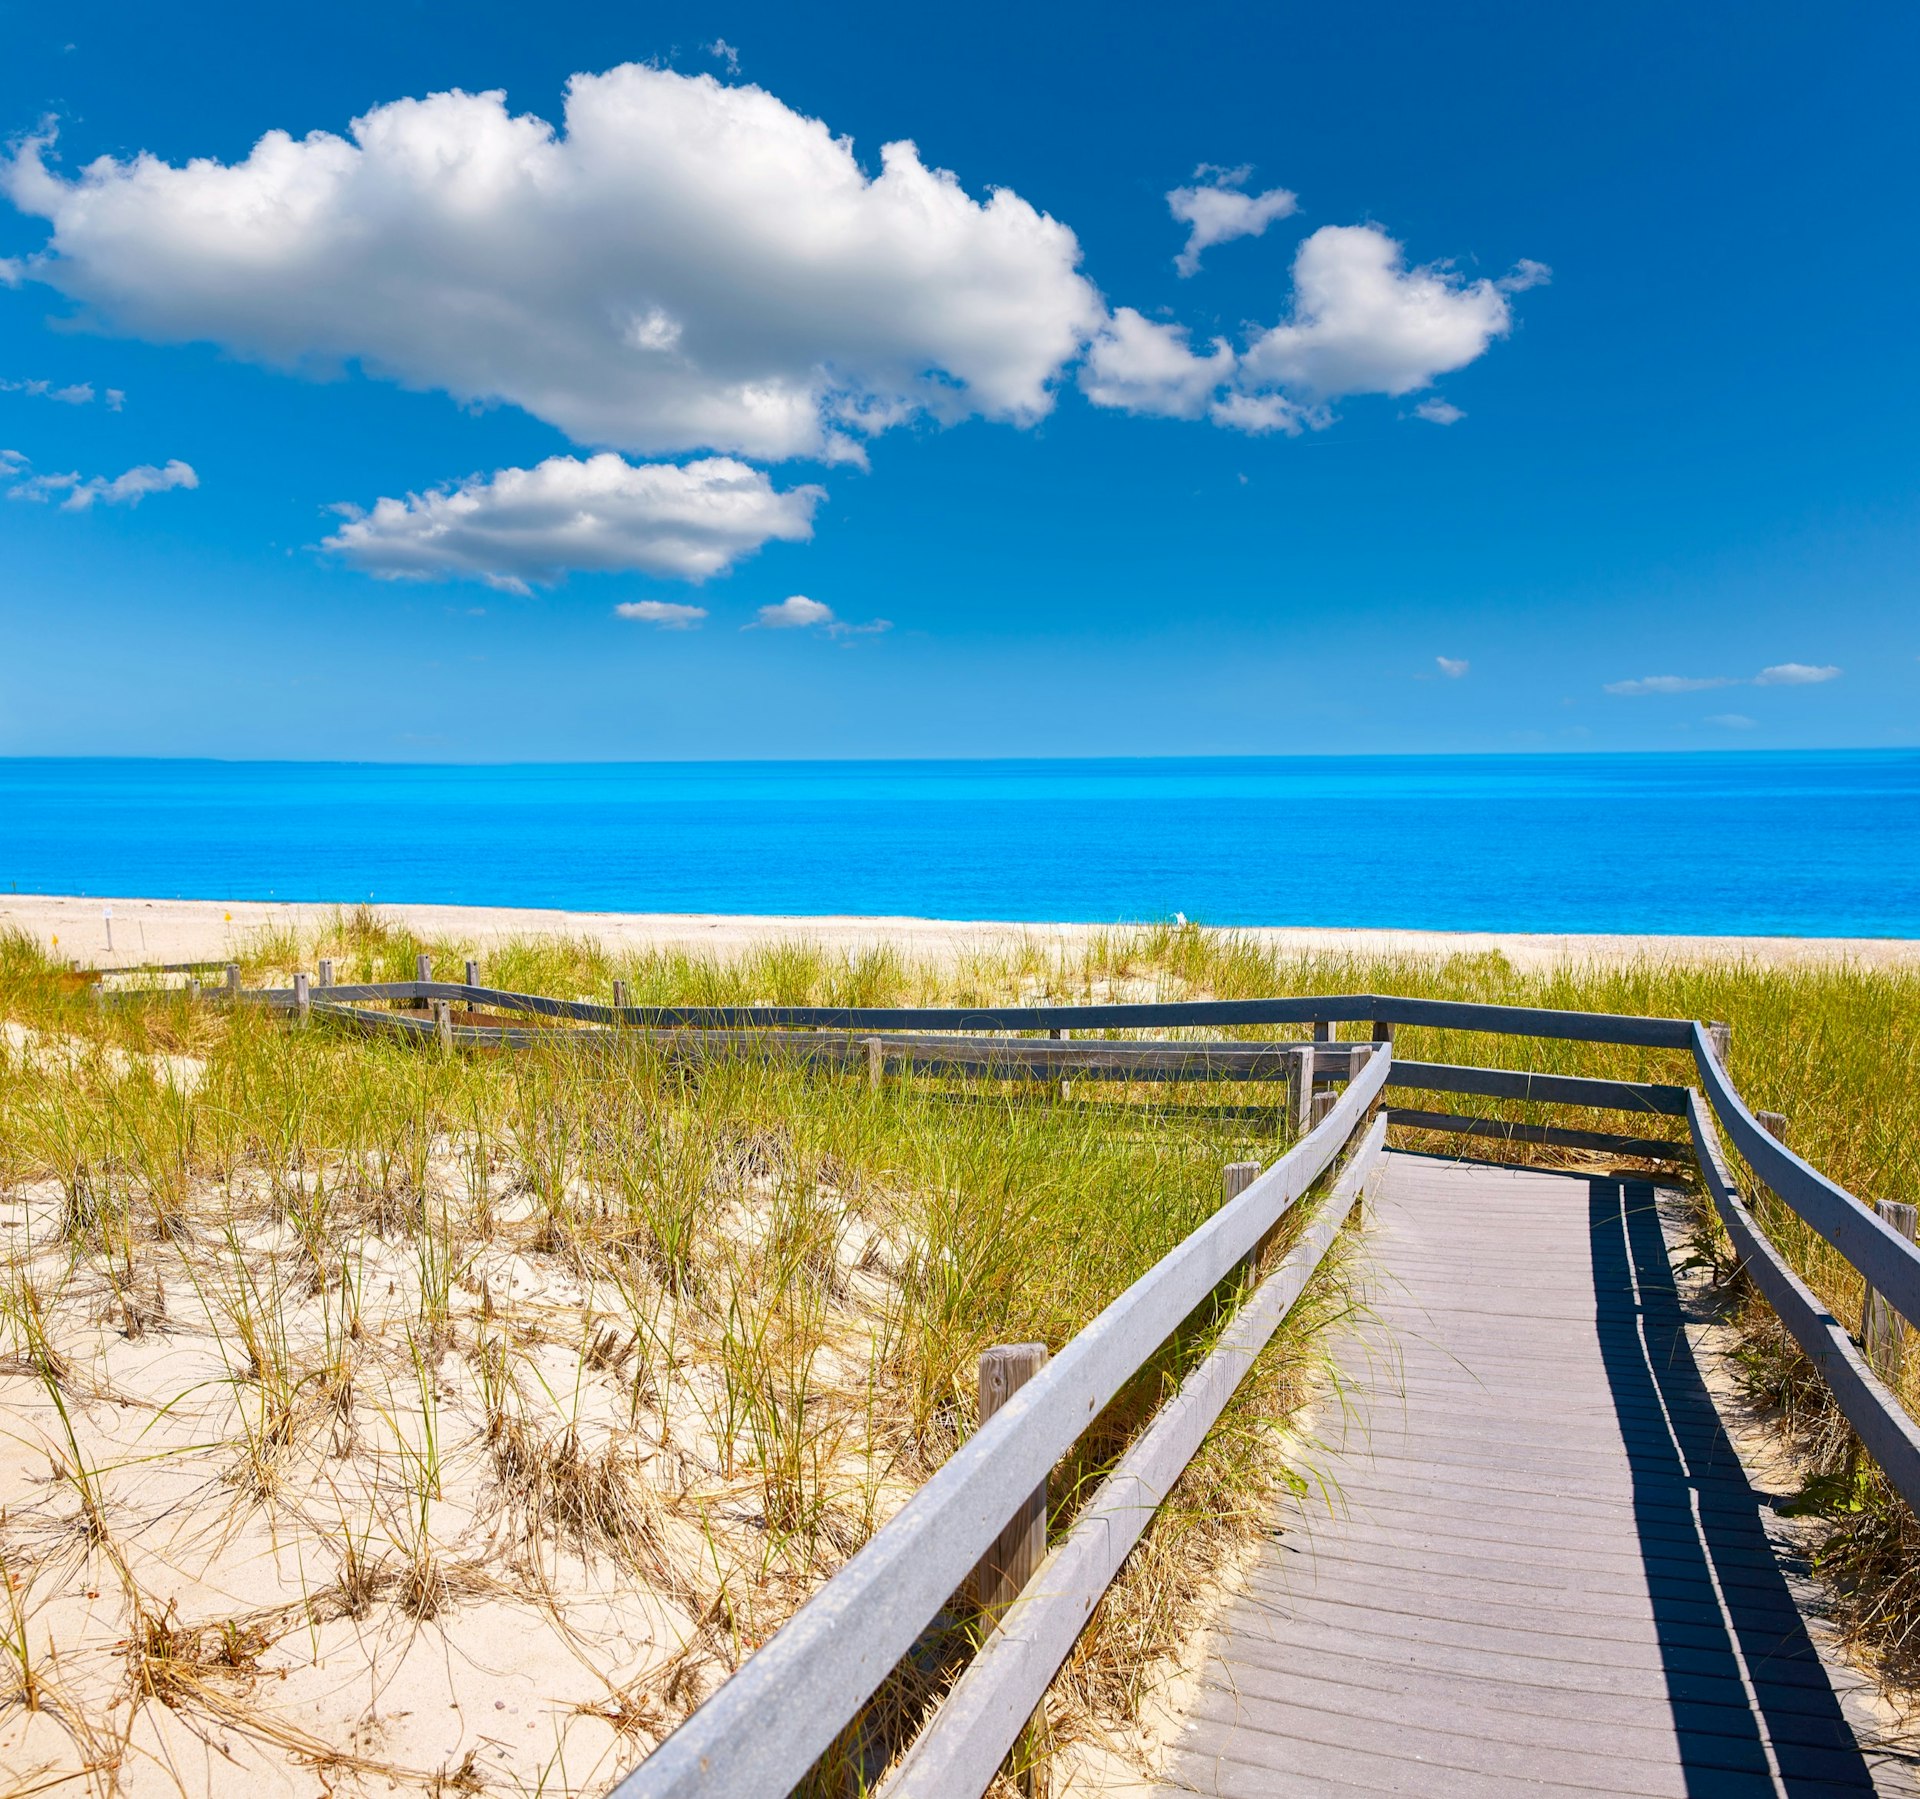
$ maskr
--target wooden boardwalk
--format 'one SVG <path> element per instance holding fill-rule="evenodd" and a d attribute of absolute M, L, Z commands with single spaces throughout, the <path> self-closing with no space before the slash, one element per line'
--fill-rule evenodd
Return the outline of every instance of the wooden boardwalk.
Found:
<path fill-rule="evenodd" d="M 1321 1421 L 1335 1499 L 1290 1513 L 1225 1618 L 1189 1724 L 1170 1764 L 1167 1791 L 1220 1796 L 1400 1794 L 1420 1799 L 1507 1799 L 1507 1795 L 1802 1796 L 1913 1791 L 1903 1774 L 1863 1752 L 1829 1671 L 1813 1646 L 1689 1346 L 1650 1186 L 1389 1155 L 1371 1200 L 1375 1322 L 1354 1333 L 1341 1352 L 1352 1404 Z"/>

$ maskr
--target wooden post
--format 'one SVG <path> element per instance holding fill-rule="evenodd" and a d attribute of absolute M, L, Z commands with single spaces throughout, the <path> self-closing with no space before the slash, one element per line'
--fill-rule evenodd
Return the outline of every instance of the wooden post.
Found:
<path fill-rule="evenodd" d="M 1315 1094 L 1311 1106 L 1310 1125 L 1315 1128 L 1325 1119 L 1338 1101 L 1338 1096 L 1331 1091 Z"/>
<path fill-rule="evenodd" d="M 1732 1026 L 1722 1020 L 1707 1023 L 1706 1033 L 1716 1058 L 1723 1067 L 1727 1066 L 1729 1058 Z"/>
<path fill-rule="evenodd" d="M 464 970 L 465 984 L 470 988 L 479 986 L 479 966 L 477 960 L 469 958 L 465 961 Z"/>
<path fill-rule="evenodd" d="M 453 1043 L 451 1002 L 443 998 L 430 1001 L 438 1046 L 443 1053 L 452 1051 Z"/>
<path fill-rule="evenodd" d="M 334 966 L 332 960 L 323 958 L 318 961 L 318 969 L 316 985 L 323 988 L 333 987 L 334 983 Z"/>
<path fill-rule="evenodd" d="M 1312 1047 L 1301 1047 L 1288 1052 L 1292 1066 L 1288 1079 L 1291 1119 L 1295 1137 L 1303 1136 L 1310 1127 L 1310 1122 L 1316 1058 L 1316 1053 Z"/>
<path fill-rule="evenodd" d="M 971 1580 L 974 1602 L 994 1623 L 1026 1586 L 1045 1554 L 1048 1496 L 1045 1482 L 1024 1498 L 1003 1531 L 976 1566 Z M 1043 1344 L 1000 1345 L 983 1351 L 978 1364 L 977 1413 L 982 1427 L 1023 1386 L 1044 1368 L 1049 1353 Z"/>
<path fill-rule="evenodd" d="M 1787 1117 L 1783 1113 L 1760 1111 L 1755 1114 L 1758 1123 L 1771 1135 L 1784 1144 L 1787 1140 Z"/>
<path fill-rule="evenodd" d="M 1071 1098 L 1071 1083 L 1063 1078 L 1058 1085 L 1058 1097 L 1064 1101 Z M 1071 1039 L 1071 1030 L 1066 1028 L 1050 1030 L 1049 1037 L 1054 1040 L 1066 1041 Z"/>
<path fill-rule="evenodd" d="M 1898 1388 L 1903 1365 L 1904 1331 L 1900 1314 L 1868 1283 L 1863 1294 L 1861 1344 L 1869 1364 L 1891 1387 Z M 1916 1221 L 1920 1216 L 1920 1209 L 1911 1203 L 1875 1202 L 1874 1211 L 1909 1243 L 1916 1241 Z"/>
<path fill-rule="evenodd" d="M 231 1001 L 238 1002 L 242 990 L 241 981 L 241 969 L 238 963 L 231 962 L 226 966 L 225 981 L 227 996 Z"/>
<path fill-rule="evenodd" d="M 1224 1171 L 1224 1199 L 1230 1201 L 1244 1191 L 1263 1171 L 1263 1165 L 1257 1161 L 1238 1161 L 1226 1165 Z"/>
<path fill-rule="evenodd" d="M 296 1018 L 299 1022 L 306 1023 L 310 1016 L 311 995 L 309 975 L 300 971 L 293 976 Z"/>
<path fill-rule="evenodd" d="M 1377 1020 L 1368 1025 L 1370 1041 L 1393 1045 L 1396 1027 L 1393 1023 Z"/>
<path fill-rule="evenodd" d="M 1335 1041 L 1335 1027 L 1331 1021 L 1318 1020 L 1311 1023 L 1311 1039 L 1316 1043 Z"/>
<path fill-rule="evenodd" d="M 629 1004 L 629 994 L 628 983 L 621 979 L 615 979 L 612 984 L 613 992 L 613 1005 L 616 1010 L 624 1010 Z"/>
<path fill-rule="evenodd" d="M 871 1090 L 878 1092 L 883 1083 L 885 1068 L 884 1046 L 881 1039 L 876 1037 L 865 1040 L 869 1085 Z"/>

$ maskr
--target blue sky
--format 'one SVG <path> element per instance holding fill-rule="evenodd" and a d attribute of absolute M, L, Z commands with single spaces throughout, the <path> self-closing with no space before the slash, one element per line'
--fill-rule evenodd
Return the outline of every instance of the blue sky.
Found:
<path fill-rule="evenodd" d="M 1009 8 L 429 7 L 390 2 L 280 18 L 252 7 L 0 9 L 0 130 L 13 142 L 0 223 L 0 752 L 429 760 L 1148 754 L 1898 745 L 1920 741 L 1916 493 L 1915 17 L 1909 9 L 1746 7 Z M 1221 222 L 1186 275 L 1181 213 Z M 407 105 L 457 89 L 506 103 Z"/>

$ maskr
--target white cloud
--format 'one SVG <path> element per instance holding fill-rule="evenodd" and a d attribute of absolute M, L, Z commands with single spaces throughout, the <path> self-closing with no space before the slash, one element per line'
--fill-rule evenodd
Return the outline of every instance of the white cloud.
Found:
<path fill-rule="evenodd" d="M 1839 677 L 1843 671 L 1837 666 L 1789 663 L 1767 667 L 1750 679 L 1729 676 L 1691 677 L 1660 675 L 1606 683 L 1603 690 L 1609 694 L 1627 696 L 1680 694 L 1738 685 L 1767 686 L 1820 684 Z"/>
<path fill-rule="evenodd" d="M 839 619 L 830 607 L 805 596 L 793 595 L 778 603 L 761 606 L 756 615 L 756 627 L 772 629 L 819 628 L 832 637 L 838 638 L 886 633 L 892 629 L 891 620 L 880 618 L 857 624 Z"/>
<path fill-rule="evenodd" d="M 1319 429 L 1331 422 L 1331 415 L 1322 408 L 1306 407 L 1276 392 L 1254 394 L 1231 392 L 1221 396 L 1209 409 L 1209 417 L 1218 425 L 1256 435 L 1280 432 L 1290 436 L 1298 435 L 1307 428 Z"/>
<path fill-rule="evenodd" d="M 78 383 L 56 388 L 49 381 L 42 379 L 24 380 L 0 380 L 0 392 L 14 392 L 36 397 L 44 397 L 63 404 L 82 405 L 91 403 L 96 395 L 91 383 Z M 109 404 L 119 409 L 110 396 Z"/>
<path fill-rule="evenodd" d="M 1552 276 L 1551 268 L 1546 264 L 1530 258 L 1521 258 L 1510 273 L 1495 282 L 1495 286 L 1506 292 L 1522 292 L 1536 287 L 1550 284 Z"/>
<path fill-rule="evenodd" d="M 1131 307 L 1118 308 L 1090 346 L 1080 373 L 1080 386 L 1097 405 L 1157 416 L 1196 418 L 1206 413 L 1218 388 L 1230 378 L 1236 361 L 1232 349 L 1218 338 L 1204 357 L 1191 350 L 1184 327 L 1150 321 Z"/>
<path fill-rule="evenodd" d="M 1739 684 L 1735 678 L 1723 676 L 1707 677 L 1686 677 L 1675 675 L 1655 675 L 1646 677 L 1618 681 L 1605 684 L 1604 691 L 1617 696 L 1667 695 L 1696 692 Z"/>
<path fill-rule="evenodd" d="M 1733 730 L 1747 730 L 1756 728 L 1756 721 L 1746 715 L 1735 713 L 1724 713 L 1709 716 L 1705 722 L 1716 727 Z"/>
<path fill-rule="evenodd" d="M 530 469 L 509 468 L 421 494 L 380 499 L 369 513 L 342 506 L 347 522 L 322 545 L 376 576 L 405 579 L 476 577 L 505 590 L 525 593 L 531 584 L 556 582 L 570 571 L 629 571 L 699 581 L 722 572 L 769 541 L 806 541 L 824 490 L 814 485 L 776 491 L 766 474 L 732 458 L 708 458 L 684 464 L 633 464 L 610 452 L 584 459 L 552 457 Z"/>
<path fill-rule="evenodd" d="M 14 258 L 0 257 L 0 287 L 13 288 L 19 285 L 24 276 L 24 268 L 20 259 Z"/>
<path fill-rule="evenodd" d="M 710 56 L 725 63 L 730 73 L 737 73 L 739 67 L 740 53 L 738 49 L 722 37 L 717 37 L 703 47 Z"/>
<path fill-rule="evenodd" d="M 1464 658 L 1452 658 L 1442 655 L 1435 658 L 1436 664 L 1443 676 L 1453 680 L 1466 676 L 1470 668 L 1470 662 Z"/>
<path fill-rule="evenodd" d="M 1420 402 L 1414 409 L 1415 416 L 1440 426 L 1450 426 L 1467 416 L 1463 410 L 1441 398 L 1435 397 Z"/>
<path fill-rule="evenodd" d="M 84 478 L 77 473 L 29 475 L 29 461 L 17 451 L 0 452 L 0 479 L 12 480 L 6 497 L 40 503 L 60 495 L 62 511 L 86 511 L 97 501 L 109 505 L 137 505 L 146 495 L 177 489 L 195 489 L 200 484 L 195 470 L 182 460 L 171 460 L 163 466 L 139 465 L 115 477 L 96 476 Z"/>
<path fill-rule="evenodd" d="M 124 391 L 116 388 L 105 389 L 105 399 L 109 409 L 116 412 L 123 409 L 125 398 Z"/>
<path fill-rule="evenodd" d="M 690 629 L 709 616 L 707 608 L 689 604 L 647 600 L 636 602 L 624 602 L 615 607 L 615 615 L 622 619 L 655 624 L 667 629 Z"/>
<path fill-rule="evenodd" d="M 1491 280 L 1464 281 L 1441 264 L 1406 268 L 1401 244 L 1374 226 L 1326 226 L 1302 242 L 1294 263 L 1295 296 L 1291 320 L 1256 335 L 1240 359 L 1239 379 L 1244 388 L 1276 387 L 1309 399 L 1361 393 L 1405 394 L 1473 361 L 1511 328 L 1511 311 L 1504 291 Z"/>
<path fill-rule="evenodd" d="M 1290 216 L 1297 210 L 1297 195 L 1281 187 L 1250 195 L 1240 189 L 1252 171 L 1250 165 L 1231 169 L 1203 163 L 1195 172 L 1196 185 L 1178 187 L 1165 195 L 1173 218 L 1190 226 L 1188 241 L 1175 260 L 1179 275 L 1187 278 L 1199 272 L 1201 254 L 1209 247 L 1244 237 L 1259 237 L 1273 221 Z"/>
<path fill-rule="evenodd" d="M 805 596 L 793 595 L 776 604 L 763 605 L 758 611 L 758 622 L 762 627 L 773 629 L 810 627 L 834 622 L 834 613 L 829 606 Z"/>
<path fill-rule="evenodd" d="M 904 141 L 886 145 L 870 178 L 849 142 L 757 87 L 629 64 L 569 82 L 563 129 L 507 110 L 503 94 L 451 92 L 379 105 L 352 123 L 351 135 L 267 133 L 242 162 L 98 159 L 69 180 L 48 168 L 45 140 L 28 141 L 0 166 L 0 185 L 18 208 L 51 221 L 51 241 L 27 269 L 123 332 L 166 341 L 208 340 L 266 363 L 324 368 L 355 360 L 377 374 L 470 401 L 507 400 L 584 442 L 648 453 L 713 448 L 766 458 L 847 453 L 851 438 L 921 414 L 1031 422 L 1051 410 L 1054 382 L 1104 317 L 1071 231 L 1004 188 L 978 201 Z"/>

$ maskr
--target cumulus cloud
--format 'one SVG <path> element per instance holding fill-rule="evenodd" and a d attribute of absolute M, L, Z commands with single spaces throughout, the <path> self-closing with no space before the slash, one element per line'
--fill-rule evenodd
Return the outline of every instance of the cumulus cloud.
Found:
<path fill-rule="evenodd" d="M 1731 686 L 1750 685 L 1758 687 L 1811 685 L 1823 683 L 1839 677 L 1843 672 L 1838 666 L 1787 663 L 1767 667 L 1751 678 L 1727 676 L 1693 677 L 1658 675 L 1606 683 L 1603 690 L 1612 695 L 1628 696 L 1681 694 Z"/>
<path fill-rule="evenodd" d="M 1452 658 L 1442 655 L 1435 658 L 1436 664 L 1443 676 L 1450 679 L 1458 679 L 1467 675 L 1471 664 L 1466 658 Z"/>
<path fill-rule="evenodd" d="M 0 481 L 8 481 L 7 498 L 43 503 L 59 495 L 61 511 L 87 511 L 97 502 L 112 505 L 137 505 L 146 495 L 177 489 L 196 489 L 199 484 L 197 473 L 188 463 L 175 459 L 162 466 L 138 465 L 115 477 L 82 477 L 78 472 L 31 474 L 29 461 L 18 451 L 0 451 Z"/>
<path fill-rule="evenodd" d="M 799 628 L 832 623 L 835 615 L 829 606 L 805 596 L 793 595 L 776 604 L 763 605 L 758 612 L 758 623 L 766 629 Z"/>
<path fill-rule="evenodd" d="M 0 168 L 0 186 L 20 210 L 50 221 L 50 240 L 26 268 L 114 328 L 159 341 L 207 340 L 269 364 L 325 368 L 345 363 L 470 402 L 507 400 L 585 443 L 651 454 L 713 448 L 767 459 L 858 454 L 858 439 L 917 415 L 1035 421 L 1050 410 L 1056 378 L 1104 317 L 1072 231 L 1004 188 L 977 200 L 906 141 L 884 145 L 870 177 L 846 140 L 757 87 L 629 64 L 570 80 L 562 125 L 508 111 L 503 94 L 451 92 L 375 106 L 347 134 L 268 132 L 240 162 L 100 158 L 69 179 L 49 166 L 47 140 L 28 140 Z"/>
<path fill-rule="evenodd" d="M 1079 376 L 1082 389 L 1095 404 L 1153 416 L 1195 418 L 1204 415 L 1236 364 L 1233 350 L 1217 338 L 1205 356 L 1194 352 L 1182 327 L 1149 320 L 1131 307 L 1119 307 L 1089 347 Z"/>
<path fill-rule="evenodd" d="M 778 603 L 760 606 L 756 618 L 757 627 L 772 629 L 819 628 L 829 636 L 840 637 L 879 634 L 892 630 L 891 621 L 883 618 L 856 624 L 839 619 L 829 606 L 805 596 L 793 595 Z"/>
<path fill-rule="evenodd" d="M 1246 387 L 1272 386 L 1309 399 L 1362 393 L 1405 394 L 1427 386 L 1438 376 L 1472 363 L 1511 328 L 1511 310 L 1504 290 L 1491 280 L 1465 281 L 1440 264 L 1407 268 L 1402 245 L 1374 226 L 1326 226 L 1306 237 L 1295 258 L 1292 319 L 1256 335 L 1240 359 L 1239 380 Z"/>
<path fill-rule="evenodd" d="M 1202 253 L 1209 247 L 1244 237 L 1259 237 L 1273 221 L 1290 216 L 1298 209 L 1297 195 L 1281 187 L 1248 195 L 1242 188 L 1251 173 L 1250 165 L 1230 169 L 1204 163 L 1195 170 L 1196 185 L 1177 187 L 1165 196 L 1173 218 L 1189 226 L 1189 238 L 1174 262 L 1182 278 L 1198 273 Z"/>
<path fill-rule="evenodd" d="M 824 490 L 814 485 L 776 490 L 766 474 L 732 458 L 714 457 L 684 464 L 633 464 L 610 452 L 583 459 L 555 456 L 530 469 L 510 468 L 402 499 L 381 498 L 370 511 L 341 506 L 346 523 L 322 545 L 358 567 L 389 580 L 473 577 L 514 593 L 557 581 L 570 571 L 627 571 L 701 581 L 722 572 L 769 541 L 806 541 Z"/>
<path fill-rule="evenodd" d="M 709 616 L 707 608 L 691 604 L 646 600 L 635 602 L 624 602 L 615 607 L 615 615 L 622 619 L 654 624 L 667 629 L 690 629 Z"/>
<path fill-rule="evenodd" d="M 732 45 L 722 37 L 717 37 L 703 47 L 707 53 L 717 60 L 724 62 L 730 72 L 737 72 L 739 67 L 740 53 L 737 47 Z"/>
<path fill-rule="evenodd" d="M 1413 410 L 1416 417 L 1441 426 L 1450 426 L 1467 416 L 1463 410 L 1441 398 L 1435 397 L 1420 402 Z"/>

